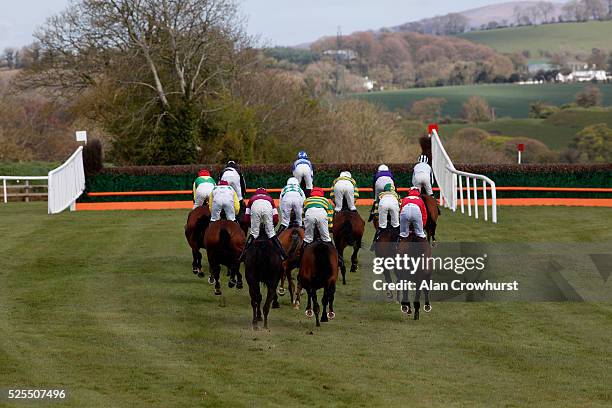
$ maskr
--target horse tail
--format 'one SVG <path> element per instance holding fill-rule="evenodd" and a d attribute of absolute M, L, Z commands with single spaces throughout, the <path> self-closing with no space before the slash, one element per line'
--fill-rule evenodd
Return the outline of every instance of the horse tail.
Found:
<path fill-rule="evenodd" d="M 287 255 L 292 256 L 293 253 L 294 254 L 299 244 L 299 233 L 297 229 L 293 229 L 291 235 L 291 244 L 290 248 Z"/>
<path fill-rule="evenodd" d="M 353 233 L 352 223 L 350 219 L 346 219 L 343 224 L 342 227 L 342 231 L 343 235 L 345 238 L 348 245 L 353 246 L 355 243 L 355 241 Z"/>
<path fill-rule="evenodd" d="M 231 244 L 231 236 L 227 230 L 227 229 L 222 227 L 220 230 L 219 235 L 219 242 L 222 248 L 229 248 Z"/>
<path fill-rule="evenodd" d="M 315 245 L 314 251 L 316 276 L 318 281 L 322 284 L 327 281 L 328 277 L 332 275 L 332 266 L 330 260 L 330 248 L 329 244 L 320 242 Z"/>

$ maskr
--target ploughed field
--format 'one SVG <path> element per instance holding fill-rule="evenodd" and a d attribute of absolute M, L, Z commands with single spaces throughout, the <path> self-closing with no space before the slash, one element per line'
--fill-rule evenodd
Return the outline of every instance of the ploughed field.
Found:
<path fill-rule="evenodd" d="M 227 278 L 223 276 L 223 297 L 214 297 L 211 285 L 191 274 L 191 255 L 183 234 L 185 211 L 81 212 L 47 216 L 45 203 L 0 205 L 0 388 L 61 388 L 67 390 L 68 399 L 62 406 L 110 407 L 229 406 L 295 405 L 326 406 L 333 404 L 360 406 L 382 405 L 409 406 L 468 405 L 609 406 L 612 398 L 610 387 L 612 303 L 434 303 L 432 312 L 415 322 L 401 315 L 398 304 L 361 302 L 361 274 L 369 273 L 367 262 L 373 230 L 368 224 L 362 256 L 362 270 L 347 276 L 348 284 L 337 288 L 336 319 L 316 330 L 314 322 L 289 306 L 288 294 L 281 299 L 281 308 L 270 311 L 270 331 L 253 332 L 250 327 L 251 310 L 247 287 L 241 291 L 226 288 Z M 498 226 L 443 210 L 437 235 L 440 242 L 463 241 L 506 242 L 599 242 L 612 240 L 612 210 L 603 208 L 528 207 L 500 208 Z"/>

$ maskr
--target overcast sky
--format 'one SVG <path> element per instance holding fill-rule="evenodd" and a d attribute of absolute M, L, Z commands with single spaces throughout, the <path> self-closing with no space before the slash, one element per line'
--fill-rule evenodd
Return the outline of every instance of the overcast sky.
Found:
<path fill-rule="evenodd" d="M 339 25 L 345 34 L 360 30 L 375 29 L 387 26 L 391 26 L 431 16 L 464 10 L 489 4 L 501 3 L 509 0 L 239 0 L 242 5 L 242 10 L 248 19 L 248 31 L 252 34 L 258 34 L 267 45 L 295 45 L 315 40 L 323 35 L 335 35 Z M 32 33 L 47 17 L 60 11 L 65 8 L 70 0 L 0 0 L 0 51 L 9 46 L 20 46 L 33 42 Z"/>

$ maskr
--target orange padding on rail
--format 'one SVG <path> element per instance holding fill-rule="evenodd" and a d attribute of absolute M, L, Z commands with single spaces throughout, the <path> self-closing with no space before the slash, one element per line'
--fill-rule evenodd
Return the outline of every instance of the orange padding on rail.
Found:
<path fill-rule="evenodd" d="M 581 188 L 567 187 L 569 188 L 559 187 L 530 187 L 508 186 L 500 186 L 495 188 L 498 191 L 538 191 L 561 192 L 587 192 L 612 193 L 612 188 L 591 188 L 589 187 Z M 166 195 L 177 195 L 192 194 L 192 190 L 165 190 L 161 191 L 141 191 L 119 192 L 90 192 L 86 195 L 93 197 L 116 196 L 143 196 Z M 273 193 L 279 193 L 283 189 L 277 188 L 271 188 L 266 191 Z M 372 188 L 367 187 L 359 188 L 360 192 L 372 192 Z M 398 187 L 397 192 L 405 192 L 410 189 L 406 187 Z M 247 193 L 254 193 L 257 189 L 247 189 Z M 331 188 L 324 188 L 323 191 L 331 191 Z M 482 191 L 483 187 L 479 186 L 477 190 Z M 440 189 L 436 187 L 432 190 L 437 191 Z M 464 192 L 468 187 L 463 187 Z M 474 190 L 471 186 L 469 190 Z M 492 190 L 488 186 L 487 190 Z"/>
<path fill-rule="evenodd" d="M 496 201 L 499 206 L 570 206 L 593 207 L 612 207 L 612 199 L 582 198 L 501 198 Z M 77 203 L 77 210 L 149 210 L 184 209 L 191 209 L 194 204 L 190 201 L 145 201 L 141 202 L 112 202 L 90 203 Z M 360 206 L 371 206 L 373 200 L 369 199 L 358 199 L 356 204 Z M 479 198 L 478 203 L 481 207 L 484 201 Z M 465 209 L 467 212 L 467 200 L 465 200 Z M 488 200 L 488 205 L 491 206 L 491 200 Z M 457 210 L 460 211 L 460 201 Z M 474 202 L 470 203 L 473 207 Z"/>

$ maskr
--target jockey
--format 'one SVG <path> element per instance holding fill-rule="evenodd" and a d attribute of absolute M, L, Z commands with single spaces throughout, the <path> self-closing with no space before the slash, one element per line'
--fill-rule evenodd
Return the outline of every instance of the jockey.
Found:
<path fill-rule="evenodd" d="M 238 197 L 236 192 L 229 184 L 226 180 L 221 180 L 218 185 L 214 187 L 210 194 L 209 200 L 209 206 L 211 213 L 211 222 L 219 220 L 222 209 L 225 213 L 226 219 L 232 221 L 236 221 L 236 214 L 240 208 Z"/>
<path fill-rule="evenodd" d="M 298 180 L 294 177 L 292 177 L 287 180 L 287 184 L 282 190 L 280 194 L 280 206 L 282 217 L 281 222 L 281 226 L 278 231 L 278 234 L 290 226 L 291 212 L 293 211 L 295 215 L 295 220 L 300 227 L 303 225 L 302 220 L 302 214 L 304 201 L 306 197 L 304 192 L 299 185 Z"/>
<path fill-rule="evenodd" d="M 318 230 L 322 241 L 331 242 L 329 231 L 333 226 L 333 216 L 334 210 L 331 201 L 325 198 L 323 190 L 319 187 L 314 187 L 311 192 L 311 196 L 304 201 L 305 221 L 304 219 L 305 227 L 304 244 L 310 244 L 314 238 L 314 233 L 315 225 Z"/>
<path fill-rule="evenodd" d="M 433 184 L 433 173 L 432 169 L 428 163 L 428 157 L 424 155 L 421 155 L 417 163 L 414 167 L 412 181 L 413 187 L 423 188 L 428 196 L 433 196 L 432 186 Z"/>
<path fill-rule="evenodd" d="M 402 199 L 400 210 L 400 237 L 405 238 L 409 236 L 410 225 L 412 226 L 416 235 L 422 238 L 426 238 L 426 235 L 423 229 L 427 221 L 427 213 L 425 205 L 420 195 L 420 189 L 417 187 L 412 187 L 409 192 L 408 196 Z"/>
<path fill-rule="evenodd" d="M 224 170 L 222 171 L 220 179 L 226 181 L 235 190 L 239 200 L 241 210 L 244 206 L 244 197 L 246 193 L 246 186 L 243 175 L 240 171 L 239 165 L 234 161 L 228 161 Z"/>
<path fill-rule="evenodd" d="M 378 218 L 379 226 L 374 237 L 370 250 L 374 251 L 374 246 L 381 234 L 387 227 L 388 215 L 391 215 L 391 228 L 398 228 L 400 224 L 399 220 L 400 206 L 400 196 L 396 193 L 394 185 L 391 183 L 387 183 L 384 188 L 384 190 L 379 194 L 376 206 L 375 213 L 378 213 Z"/>
<path fill-rule="evenodd" d="M 300 151 L 297 156 L 297 160 L 294 161 L 292 168 L 293 176 L 298 180 L 298 184 L 301 184 L 303 180 L 305 184 L 305 192 L 307 197 L 309 196 L 311 191 L 313 188 L 313 167 L 305 151 Z"/>
<path fill-rule="evenodd" d="M 385 164 L 381 164 L 378 168 L 373 178 L 372 188 L 374 193 L 374 202 L 370 211 L 370 215 L 368 221 L 370 221 L 374 218 L 375 205 L 378 199 L 380 193 L 383 191 L 386 184 L 390 183 L 394 185 L 394 180 L 393 175 Z"/>
<path fill-rule="evenodd" d="M 346 199 L 347 205 L 350 211 L 356 212 L 357 210 L 355 204 L 355 198 L 359 196 L 359 192 L 356 186 L 356 181 L 352 178 L 351 173 L 347 171 L 343 171 L 338 178 L 335 179 L 332 184 L 331 195 L 335 200 L 335 211 L 341 211 L 343 202 L 343 199 Z"/>
<path fill-rule="evenodd" d="M 274 244 L 277 248 L 281 256 L 282 260 L 286 260 L 286 254 L 279 240 L 275 233 L 274 227 L 278 222 L 278 212 L 274 201 L 265 188 L 259 187 L 249 201 L 244 218 L 246 222 L 250 222 L 250 232 L 244 248 L 239 260 L 243 261 L 247 250 L 255 239 L 259 237 L 261 226 L 263 225 L 267 236 Z"/>
<path fill-rule="evenodd" d="M 210 175 L 209 171 L 205 169 L 200 170 L 196 179 L 193 184 L 194 204 L 194 209 L 203 205 L 209 196 L 216 184 L 214 179 Z"/>

